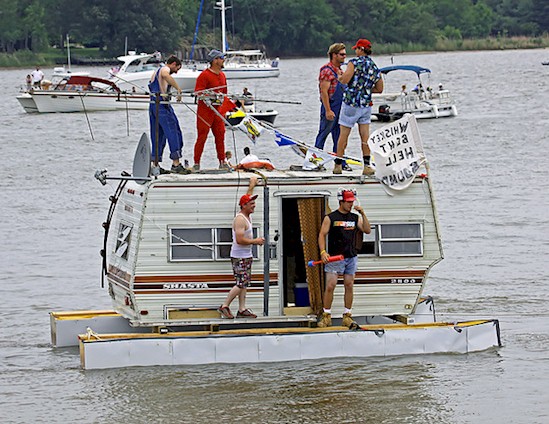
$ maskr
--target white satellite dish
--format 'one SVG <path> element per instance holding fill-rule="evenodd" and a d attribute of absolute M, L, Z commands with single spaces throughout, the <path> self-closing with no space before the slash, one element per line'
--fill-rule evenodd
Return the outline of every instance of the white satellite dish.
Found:
<path fill-rule="evenodd" d="M 151 167 L 151 144 L 148 135 L 145 133 L 143 133 L 140 139 L 135 152 L 133 164 L 133 176 L 138 184 L 142 184 L 146 183 L 149 179 Z M 143 178 L 145 179 L 138 179 Z"/>

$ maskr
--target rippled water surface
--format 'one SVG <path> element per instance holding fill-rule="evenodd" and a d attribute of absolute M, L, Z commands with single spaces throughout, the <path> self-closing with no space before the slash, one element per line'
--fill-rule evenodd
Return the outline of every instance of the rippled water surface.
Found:
<path fill-rule="evenodd" d="M 438 355 L 394 358 L 322 360 L 272 364 L 157 367 L 95 371 L 80 371 L 77 349 L 51 349 L 48 311 L 110 308 L 109 296 L 99 283 L 102 228 L 113 186 L 102 187 L 92 176 L 96 168 L 107 168 L 113 173 L 130 169 L 136 142 L 143 131 L 149 131 L 146 111 L 107 113 L 26 115 L 14 97 L 28 70 L 0 70 L 1 149 L 3 162 L 0 172 L 1 207 L 0 282 L 0 422 L 88 423 L 211 422 L 274 423 L 549 423 L 547 384 L 549 373 L 549 195 L 547 187 L 549 160 L 549 67 L 540 65 L 549 58 L 549 50 L 449 53 L 397 56 L 394 63 L 421 65 L 432 69 L 434 87 L 441 81 L 457 98 L 459 117 L 419 122 L 435 186 L 446 259 L 433 269 L 426 292 L 435 296 L 438 311 L 449 318 L 499 317 L 504 346 L 500 349 L 467 355 Z M 317 70 L 325 59 L 283 60 L 280 79 L 230 82 L 230 89 L 239 93 L 245 84 L 258 98 L 301 101 L 303 105 L 264 103 L 280 112 L 276 126 L 306 142 L 315 138 L 318 119 Z M 257 155 L 271 157 L 278 166 L 296 162 L 296 158 L 269 139 L 252 148 Z M 190 159 L 195 134 L 193 113 L 186 106 L 177 106 L 186 142 L 183 154 Z M 226 148 L 240 153 L 248 141 L 228 134 Z M 208 141 L 203 165 L 216 165 L 212 139 Z M 359 144 L 356 129 L 350 141 L 350 153 L 359 154 Z M 375 58 L 380 67 L 391 64 L 390 56 Z M 106 75 L 106 69 L 93 69 L 95 74 Z"/>

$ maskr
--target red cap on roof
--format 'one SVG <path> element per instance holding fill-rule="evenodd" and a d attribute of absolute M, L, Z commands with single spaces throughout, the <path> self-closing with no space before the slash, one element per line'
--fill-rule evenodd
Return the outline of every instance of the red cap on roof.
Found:
<path fill-rule="evenodd" d="M 363 48 L 370 49 L 372 45 L 370 41 L 366 39 L 359 39 L 356 43 L 352 48 L 353 49 L 355 49 L 359 47 Z"/>
<path fill-rule="evenodd" d="M 240 198 L 239 205 L 242 207 L 251 201 L 256 199 L 258 196 L 259 195 L 250 196 L 252 195 L 246 194 Z"/>
<path fill-rule="evenodd" d="M 344 190 L 342 193 L 342 197 L 344 202 L 354 202 L 356 199 L 354 192 L 351 190 Z"/>

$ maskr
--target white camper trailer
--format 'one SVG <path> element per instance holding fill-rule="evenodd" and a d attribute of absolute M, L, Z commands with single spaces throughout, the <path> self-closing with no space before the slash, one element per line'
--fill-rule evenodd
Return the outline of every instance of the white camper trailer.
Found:
<path fill-rule="evenodd" d="M 355 189 L 372 225 L 372 233 L 363 237 L 355 283 L 354 316 L 395 315 L 406 316 L 412 314 L 421 294 L 430 268 L 443 257 L 428 179 L 420 177 L 397 199 L 386 194 L 380 183 L 372 180 L 363 181 L 361 176 L 337 177 L 324 173 L 273 171 L 256 191 L 259 196 L 253 222 L 254 233 L 269 239 L 266 247 L 254 246 L 254 257 L 252 285 L 248 290 L 247 304 L 259 315 L 277 317 L 294 316 L 296 284 L 307 283 L 311 309 L 306 313 L 315 313 L 319 311 L 323 278 L 322 267 L 307 267 L 307 261 L 320 259 L 317 238 L 322 218 L 329 211 L 338 209 L 337 190 L 342 187 Z M 203 318 L 205 311 L 211 311 L 210 318 L 218 317 L 217 309 L 234 283 L 230 261 L 231 227 L 240 196 L 246 192 L 250 173 L 197 174 L 189 176 L 164 176 L 142 185 L 132 182 L 126 184 L 117 202 L 117 213 L 109 226 L 106 277 L 115 310 L 138 326 L 176 325 Z M 338 287 L 334 304 L 342 307 L 342 288 Z"/>

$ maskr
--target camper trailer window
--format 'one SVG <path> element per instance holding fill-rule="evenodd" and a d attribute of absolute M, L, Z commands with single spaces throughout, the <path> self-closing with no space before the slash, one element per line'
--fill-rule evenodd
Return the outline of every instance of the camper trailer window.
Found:
<path fill-rule="evenodd" d="M 212 229 L 208 228 L 201 229 L 193 228 L 186 229 L 176 228 L 170 228 L 170 261 L 187 260 L 213 260 L 213 240 Z"/>
<path fill-rule="evenodd" d="M 170 234 L 169 256 L 171 261 L 200 260 L 229 260 L 232 241 L 232 228 L 169 228 Z M 257 260 L 259 253 L 258 247 L 254 245 L 252 248 L 253 257 Z M 253 227 L 253 238 L 257 237 L 258 231 L 258 227 Z"/>
<path fill-rule="evenodd" d="M 127 259 L 128 255 L 130 239 L 131 234 L 133 226 L 132 224 L 121 222 L 119 227 L 119 231 L 118 231 L 115 250 L 115 254 L 121 258 Z"/>
<path fill-rule="evenodd" d="M 405 224 L 382 224 L 378 225 L 379 251 L 379 256 L 419 256 L 423 255 L 423 233 L 422 224 L 416 223 L 409 223 Z"/>

